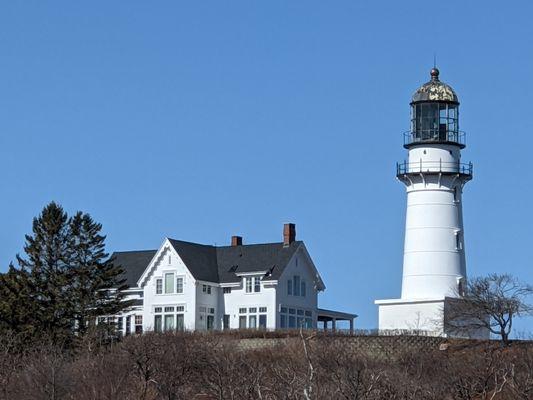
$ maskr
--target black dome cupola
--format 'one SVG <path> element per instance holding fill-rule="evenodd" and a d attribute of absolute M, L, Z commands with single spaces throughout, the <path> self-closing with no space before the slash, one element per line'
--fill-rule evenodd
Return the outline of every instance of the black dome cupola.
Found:
<path fill-rule="evenodd" d="M 430 71 L 431 80 L 419 87 L 412 96 L 411 105 L 411 130 L 405 134 L 404 146 L 407 148 L 424 143 L 444 143 L 455 144 L 463 148 L 465 144 L 464 141 L 464 133 L 459 131 L 459 103 L 458 98 L 454 90 L 447 84 L 439 80 L 439 71 L 436 67 Z"/>

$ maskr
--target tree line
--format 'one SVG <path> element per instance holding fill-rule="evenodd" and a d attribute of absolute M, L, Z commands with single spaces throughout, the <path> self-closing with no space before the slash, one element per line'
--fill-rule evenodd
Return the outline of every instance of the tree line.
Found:
<path fill-rule="evenodd" d="M 93 220 L 90 215 L 81 211 L 69 216 L 60 205 L 51 201 L 33 221 L 31 234 L 25 236 L 24 255 L 16 255 L 16 265 L 11 263 L 6 273 L 0 274 L 0 331 L 7 332 L 24 337 L 26 343 L 50 339 L 54 345 L 72 343 L 96 328 L 95 321 L 98 316 L 115 314 L 129 307 L 122 290 L 126 288 L 121 267 L 113 264 L 105 250 L 105 236 L 101 234 L 102 226 Z"/>

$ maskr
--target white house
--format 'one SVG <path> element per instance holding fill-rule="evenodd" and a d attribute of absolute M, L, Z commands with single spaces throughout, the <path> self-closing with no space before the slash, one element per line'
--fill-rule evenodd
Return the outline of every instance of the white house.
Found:
<path fill-rule="evenodd" d="M 330 320 L 334 329 L 337 320 L 348 320 L 353 331 L 353 320 L 357 315 L 318 309 L 318 293 L 326 288 L 303 242 L 296 240 L 295 224 L 284 224 L 284 242 L 260 244 L 243 245 L 241 236 L 232 236 L 231 246 L 216 246 L 199 244 L 166 238 L 158 250 L 117 252 L 112 255 L 113 262 L 122 266 L 125 271 L 128 298 L 135 301 L 132 309 L 118 316 L 118 328 L 124 335 L 146 331 L 234 329 L 266 329 L 317 328 L 318 321 L 323 322 L 325 328 Z"/>

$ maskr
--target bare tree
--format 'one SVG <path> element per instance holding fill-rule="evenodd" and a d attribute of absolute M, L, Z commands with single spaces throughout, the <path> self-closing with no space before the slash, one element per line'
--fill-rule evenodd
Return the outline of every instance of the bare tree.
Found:
<path fill-rule="evenodd" d="M 467 336 L 480 331 L 485 330 L 499 337 L 503 346 L 508 346 L 514 318 L 532 314 L 533 308 L 528 301 L 533 292 L 533 286 L 521 282 L 509 274 L 492 274 L 485 277 L 477 277 L 468 281 L 463 294 L 453 301 L 445 311 L 445 329 L 449 332 L 457 333 Z"/>

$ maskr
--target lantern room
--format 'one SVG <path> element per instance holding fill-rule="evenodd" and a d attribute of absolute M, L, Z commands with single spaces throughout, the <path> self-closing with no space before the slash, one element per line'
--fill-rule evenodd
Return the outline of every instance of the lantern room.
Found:
<path fill-rule="evenodd" d="M 464 133 L 459 131 L 459 103 L 457 95 L 451 87 L 439 80 L 439 69 L 433 68 L 430 74 L 431 80 L 417 89 L 412 98 L 411 105 L 411 130 L 405 134 L 405 139 L 404 144 L 406 148 L 422 143 L 443 143 L 456 144 L 463 148 L 465 144 L 464 139 Z"/>

